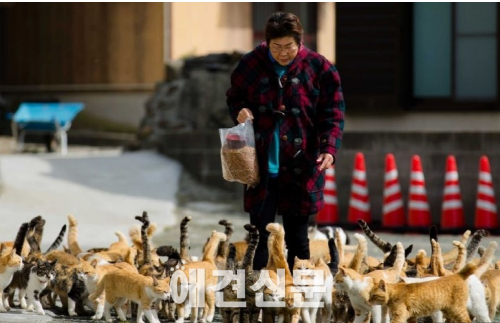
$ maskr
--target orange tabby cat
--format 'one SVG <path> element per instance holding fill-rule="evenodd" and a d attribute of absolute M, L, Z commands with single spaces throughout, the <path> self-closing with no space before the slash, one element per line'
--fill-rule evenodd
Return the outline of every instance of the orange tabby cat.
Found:
<path fill-rule="evenodd" d="M 13 276 L 15 272 L 22 269 L 23 265 L 22 258 L 16 254 L 16 249 L 5 250 L 7 249 L 3 244 L 0 250 L 0 312 L 5 312 L 7 311 L 3 304 L 4 297 L 3 293 L 5 288 L 11 283 Z"/>
<path fill-rule="evenodd" d="M 215 291 L 210 287 L 215 286 L 218 282 L 218 277 L 213 275 L 213 271 L 217 269 L 215 258 L 219 243 L 226 240 L 226 234 L 214 230 L 212 233 L 204 251 L 202 261 L 192 261 L 185 264 L 182 270 L 188 279 L 189 277 L 189 269 L 203 269 L 205 273 L 204 289 L 205 297 L 205 303 L 201 321 L 212 322 L 215 311 Z M 177 304 L 178 318 L 176 322 L 180 323 L 184 322 L 185 306 L 189 304 L 189 296 L 183 303 Z M 191 308 L 191 322 L 196 322 L 198 319 L 198 309 L 202 305 L 197 303 L 199 298 L 196 294 L 195 306 Z M 187 286 L 181 286 L 180 279 L 177 283 L 178 288 L 184 288 Z M 197 281 L 196 286 L 196 292 L 201 292 Z"/>
<path fill-rule="evenodd" d="M 82 280 L 85 284 L 85 286 L 90 294 L 94 293 L 97 288 L 97 286 L 104 276 L 116 270 L 120 270 L 137 273 L 137 268 L 125 262 L 115 263 L 117 264 L 111 264 L 95 259 L 89 262 L 84 260 L 77 266 L 76 271 L 78 278 Z M 97 320 L 101 319 L 104 312 L 104 303 L 105 297 L 99 297 L 97 301 L 97 306 L 95 309 L 95 315 L 91 318 Z"/>
<path fill-rule="evenodd" d="M 467 309 L 468 289 L 466 279 L 475 272 L 476 268 L 474 264 L 470 263 L 456 274 L 446 276 L 436 280 L 420 283 L 407 284 L 401 283 L 396 284 L 386 283 L 383 279 L 377 284 L 375 284 L 369 294 L 369 303 L 372 305 L 384 305 L 388 307 L 391 318 L 391 323 L 404 323 L 408 318 L 413 317 L 428 316 L 437 311 L 442 311 L 445 316 L 450 319 L 450 322 L 462 322 L 467 323 L 471 322 Z"/>
<path fill-rule="evenodd" d="M 151 309 L 153 302 L 159 299 L 164 300 L 170 298 L 170 277 L 158 281 L 155 277 L 147 277 L 139 274 L 121 270 L 117 270 L 109 273 L 103 277 L 96 290 L 88 298 L 94 302 L 98 297 L 105 297 L 105 302 L 104 315 L 107 322 L 112 322 L 110 310 L 113 305 L 121 321 L 127 321 L 126 317 L 121 307 L 129 300 L 138 304 L 137 323 L 142 322 L 142 315 L 144 314 L 150 323 L 160 323 L 156 314 Z M 105 296 L 101 295 L 105 291 Z"/>
<path fill-rule="evenodd" d="M 267 301 L 284 302 L 286 307 L 277 307 L 273 308 L 267 307 L 263 309 L 263 322 L 274 322 L 274 316 L 278 315 L 278 323 L 282 323 L 284 321 L 294 323 L 298 323 L 300 316 L 301 310 L 300 306 L 303 301 L 303 297 L 302 293 L 296 291 L 293 285 L 293 277 L 288 266 L 285 256 L 284 228 L 279 223 L 270 223 L 266 226 L 266 230 L 271 233 L 268 238 L 268 243 L 269 255 L 268 262 L 264 270 L 268 271 L 270 279 L 277 285 L 278 283 L 278 269 L 284 269 L 285 273 L 285 293 L 280 295 L 279 290 L 273 291 L 267 286 L 264 290 L 264 299 Z"/>
<path fill-rule="evenodd" d="M 481 276 L 481 281 L 485 287 L 486 299 L 487 305 L 488 303 L 489 316 L 492 320 L 496 316 L 497 310 L 500 306 L 500 269 L 495 269 L 493 270 L 489 270 Z"/>

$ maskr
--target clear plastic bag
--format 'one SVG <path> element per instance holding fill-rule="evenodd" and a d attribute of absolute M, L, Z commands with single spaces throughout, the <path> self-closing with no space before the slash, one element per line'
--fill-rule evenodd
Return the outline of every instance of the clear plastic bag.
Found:
<path fill-rule="evenodd" d="M 253 126 L 251 120 L 247 119 L 245 123 L 241 123 L 232 128 L 220 128 L 219 132 L 222 146 L 221 151 L 221 157 L 223 176 L 224 179 L 231 182 L 239 182 L 254 187 L 259 183 L 260 179 L 259 170 L 255 146 Z"/>

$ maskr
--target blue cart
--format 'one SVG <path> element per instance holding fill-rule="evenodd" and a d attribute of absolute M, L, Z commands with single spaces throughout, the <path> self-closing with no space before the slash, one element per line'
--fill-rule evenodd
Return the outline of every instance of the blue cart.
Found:
<path fill-rule="evenodd" d="M 72 121 L 80 111 L 84 109 L 84 103 L 22 103 L 17 111 L 14 115 L 12 121 L 12 130 L 14 138 L 17 144 L 17 149 L 21 151 L 24 147 L 24 141 L 26 133 L 31 132 L 43 134 L 55 134 L 60 141 L 61 152 L 62 156 L 67 154 L 67 136 L 66 132 L 70 129 Z"/>

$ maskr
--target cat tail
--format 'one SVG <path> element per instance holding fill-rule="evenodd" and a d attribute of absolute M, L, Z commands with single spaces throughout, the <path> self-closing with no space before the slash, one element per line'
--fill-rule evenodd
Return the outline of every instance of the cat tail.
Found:
<path fill-rule="evenodd" d="M 478 263 L 475 274 L 479 279 L 490 267 L 491 263 L 493 260 L 495 256 L 495 252 L 497 247 L 498 247 L 498 243 L 495 241 L 491 241 L 488 246 L 485 252 Z"/>
<path fill-rule="evenodd" d="M 25 240 L 29 227 L 29 223 L 27 222 L 21 225 L 16 236 L 13 247 L 16 251 L 16 254 L 21 255 L 21 254 Z"/>
<path fill-rule="evenodd" d="M 474 233 L 469 244 L 467 246 L 467 257 L 466 262 L 470 262 L 474 257 L 480 244 L 483 237 L 487 237 L 490 235 L 489 231 L 482 229 L 475 231 Z"/>
<path fill-rule="evenodd" d="M 416 273 L 417 271 L 416 277 L 424 277 L 425 274 L 427 274 L 426 269 L 426 258 L 425 260 L 426 255 L 427 255 L 425 250 L 424 249 L 420 249 L 417 253 L 417 254 L 415 258 L 415 265 Z"/>
<path fill-rule="evenodd" d="M 362 264 L 366 257 L 367 253 L 367 243 L 366 239 L 363 235 L 356 233 L 355 232 L 354 237 L 357 241 L 358 239 L 358 246 L 354 255 L 348 267 L 354 270 L 359 273 L 360 273 L 361 264 Z"/>
<path fill-rule="evenodd" d="M 391 248 L 392 250 L 392 246 L 390 243 L 383 240 L 372 231 L 364 220 L 358 220 L 358 223 L 361 228 L 367 237 L 380 249 L 385 253 L 390 252 Z"/>
<path fill-rule="evenodd" d="M 43 216 L 38 216 L 34 218 L 33 218 L 31 222 L 30 223 L 30 229 L 34 230 L 33 231 L 32 234 L 38 245 L 40 247 L 43 236 L 44 228 L 46 221 L 41 217 Z"/>
<path fill-rule="evenodd" d="M 283 226 L 277 223 L 270 223 L 266 225 L 266 229 L 270 234 L 268 238 L 268 244 L 269 254 L 268 263 L 266 269 L 272 270 L 285 269 L 285 275 L 292 276 L 286 260 L 285 255 L 284 249 L 285 245 L 284 238 L 284 234 L 285 234 Z"/>
<path fill-rule="evenodd" d="M 447 252 L 448 253 L 443 254 L 443 262 L 447 264 L 452 262 L 455 261 L 458 255 L 458 249 L 454 248 Z M 466 230 L 463 234 L 460 240 L 460 242 L 464 245 L 466 245 L 467 241 L 469 238 L 471 234 L 471 232 L 470 230 Z"/>
<path fill-rule="evenodd" d="M 398 242 L 396 245 L 396 258 L 392 267 L 397 273 L 400 273 L 403 269 L 405 262 L 405 250 L 401 242 Z"/>
<path fill-rule="evenodd" d="M 328 241 L 328 245 L 330 254 L 331 261 L 328 264 L 329 269 L 333 276 L 335 276 L 338 271 L 339 261 L 339 254 L 337 248 L 335 244 L 335 240 L 331 237 Z"/>
<path fill-rule="evenodd" d="M 339 259 L 339 265 L 344 264 L 345 254 L 344 248 L 344 244 L 342 239 L 341 232 L 339 228 L 338 227 L 335 231 L 335 244 L 336 246 Z"/>
<path fill-rule="evenodd" d="M 126 237 L 122 232 L 118 231 L 116 231 L 115 234 L 118 238 L 118 242 L 121 242 L 128 245 L 128 242 Z"/>
<path fill-rule="evenodd" d="M 227 236 L 223 233 L 213 230 L 210 238 L 206 245 L 206 247 L 204 251 L 202 261 L 205 261 L 215 265 L 215 259 L 217 248 L 220 242 L 221 241 L 225 241 Z"/>
<path fill-rule="evenodd" d="M 221 257 L 223 259 L 227 259 L 229 250 L 229 241 L 231 237 L 234 232 L 234 229 L 231 222 L 228 221 L 223 219 L 219 221 L 219 224 L 224 226 L 225 228 L 224 234 L 226 235 L 226 240 L 219 244 L 217 252 L 217 257 Z"/>
<path fill-rule="evenodd" d="M 229 250 L 227 258 L 226 265 L 225 269 L 228 270 L 234 271 L 234 270 L 236 267 L 235 263 L 236 253 L 236 247 L 231 243 L 230 242 L 228 248 Z"/>
<path fill-rule="evenodd" d="M 129 229 L 129 235 L 133 244 L 138 250 L 142 250 L 143 246 L 142 245 L 142 240 L 141 238 L 140 227 L 135 225 Z"/>
<path fill-rule="evenodd" d="M 49 253 L 49 252 L 58 248 L 61 244 L 63 240 L 67 228 L 66 224 L 61 228 L 60 232 L 53 243 L 52 244 L 46 251 L 45 254 Z"/>
<path fill-rule="evenodd" d="M 192 218 L 191 216 L 187 216 L 182 219 L 180 226 L 180 255 L 182 259 L 189 259 L 189 251 L 190 247 L 188 229 L 188 224 L 191 220 Z"/>
<path fill-rule="evenodd" d="M 477 269 L 477 267 L 474 263 L 470 262 L 468 263 L 467 263 L 465 267 L 460 270 L 457 274 L 458 275 L 464 280 L 466 280 L 469 276 L 474 274 Z"/>
<path fill-rule="evenodd" d="M 78 223 L 74 216 L 70 214 L 68 216 L 69 227 L 68 236 L 68 241 L 69 249 L 72 255 L 76 256 L 84 251 L 80 248 L 78 241 Z"/>
<path fill-rule="evenodd" d="M 244 227 L 247 232 L 249 238 L 248 245 L 247 249 L 243 258 L 241 267 L 248 273 L 252 272 L 253 268 L 253 262 L 255 254 L 256 249 L 259 241 L 259 232 L 256 226 L 249 224 L 245 224 Z"/>
<path fill-rule="evenodd" d="M 148 217 L 147 212 L 144 211 L 141 218 L 141 216 L 136 216 L 135 219 L 136 219 L 142 223 L 141 230 L 140 228 L 141 235 L 142 249 L 143 255 L 142 262 L 140 266 L 151 264 L 151 250 L 149 241 L 148 232 L 150 226 L 150 222 Z"/>
<path fill-rule="evenodd" d="M 452 270 L 455 274 L 457 272 L 465 266 L 466 262 L 466 248 L 464 244 L 459 241 L 453 241 L 453 246 L 457 247 L 458 253 L 456 261 L 454 266 Z"/>

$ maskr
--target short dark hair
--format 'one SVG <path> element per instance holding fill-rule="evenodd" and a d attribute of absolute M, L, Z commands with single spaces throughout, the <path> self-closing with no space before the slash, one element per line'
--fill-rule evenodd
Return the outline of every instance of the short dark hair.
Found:
<path fill-rule="evenodd" d="M 265 35 L 268 46 L 271 39 L 286 37 L 290 36 L 293 37 L 297 44 L 301 44 L 302 41 L 303 29 L 299 19 L 297 16 L 291 13 L 275 12 L 271 16 L 268 20 L 265 30 Z"/>

